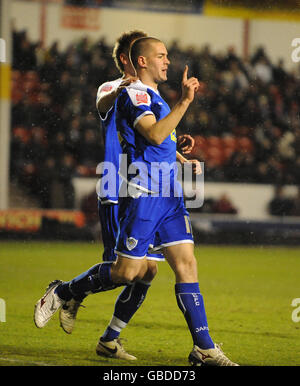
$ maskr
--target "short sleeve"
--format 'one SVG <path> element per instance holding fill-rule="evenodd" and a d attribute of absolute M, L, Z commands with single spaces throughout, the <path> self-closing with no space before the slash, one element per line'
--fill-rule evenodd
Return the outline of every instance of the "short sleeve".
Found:
<path fill-rule="evenodd" d="M 106 82 L 99 86 L 97 93 L 96 100 L 96 105 L 97 105 L 101 97 L 104 97 L 102 96 L 109 93 L 115 88 L 116 88 L 112 82 Z"/>
<path fill-rule="evenodd" d="M 130 113 L 130 121 L 132 122 L 133 126 L 134 128 L 138 122 L 143 116 L 150 115 L 154 115 L 153 111 L 151 109 L 151 96 L 145 91 L 137 90 L 133 88 L 127 88 L 128 102 L 129 102 L 127 106 L 128 112 L 129 115 Z"/>
<path fill-rule="evenodd" d="M 97 93 L 96 100 L 96 107 L 98 107 L 98 103 L 101 98 L 106 94 L 108 94 L 117 89 L 119 86 L 121 82 L 121 79 L 119 79 L 114 81 L 108 82 L 106 82 L 99 86 Z M 109 117 L 111 114 L 113 110 L 113 106 L 111 106 L 111 108 L 104 114 L 103 114 L 98 111 L 99 113 L 99 115 L 102 121 L 106 121 Z"/>

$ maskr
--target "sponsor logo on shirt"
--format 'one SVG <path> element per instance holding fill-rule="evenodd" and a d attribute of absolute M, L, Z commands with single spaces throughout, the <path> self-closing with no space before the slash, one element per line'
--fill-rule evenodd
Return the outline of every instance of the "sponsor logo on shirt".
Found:
<path fill-rule="evenodd" d="M 147 93 L 139 94 L 137 92 L 136 97 L 137 104 L 146 103 L 148 103 L 148 97 Z"/>

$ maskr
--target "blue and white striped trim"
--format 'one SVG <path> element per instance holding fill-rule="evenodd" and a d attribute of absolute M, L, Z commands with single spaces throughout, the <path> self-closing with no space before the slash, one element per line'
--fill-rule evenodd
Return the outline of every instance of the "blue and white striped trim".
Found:
<path fill-rule="evenodd" d="M 182 239 L 184 240 L 180 240 L 167 243 L 164 243 L 158 246 L 152 248 L 149 252 L 153 253 L 165 247 L 171 246 L 174 245 L 187 243 L 194 244 L 194 241 L 190 239 Z"/>

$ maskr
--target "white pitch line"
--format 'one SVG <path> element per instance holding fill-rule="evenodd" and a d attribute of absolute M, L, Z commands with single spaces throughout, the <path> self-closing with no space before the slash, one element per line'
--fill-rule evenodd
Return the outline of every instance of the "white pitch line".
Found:
<path fill-rule="evenodd" d="M 37 362 L 25 360 L 17 359 L 6 358 L 0 357 L 0 361 L 3 360 L 1 361 L 14 362 L 19 362 L 31 364 L 41 366 L 52 366 L 52 365 L 42 362 Z"/>

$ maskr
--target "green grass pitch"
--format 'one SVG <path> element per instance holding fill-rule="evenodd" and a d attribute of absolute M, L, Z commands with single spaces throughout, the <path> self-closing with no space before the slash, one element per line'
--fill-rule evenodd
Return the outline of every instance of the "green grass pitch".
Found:
<path fill-rule="evenodd" d="M 195 252 L 198 262 L 200 288 L 204 298 L 211 336 L 216 343 L 223 342 L 223 349 L 230 359 L 242 365 L 255 366 L 300 366 L 300 323 L 292 321 L 292 299 L 300 297 L 300 248 L 262 247 L 197 246 Z M 89 296 L 84 302 L 85 308 L 80 308 L 74 332 L 69 336 L 59 327 L 58 312 L 43 329 L 36 329 L 33 320 L 34 304 L 43 294 L 48 283 L 54 279 L 68 280 L 100 261 L 102 247 L 93 243 L 21 242 L 0 242 L 0 297 L 6 302 L 6 322 L 0 322 L 0 366 L 60 365 L 65 366 L 128 366 L 128 362 L 98 357 L 95 352 L 96 343 L 111 318 L 115 300 L 121 289 Z M 122 333 L 127 351 L 137 356 L 138 360 L 129 364 L 137 366 L 184 366 L 188 364 L 187 357 L 192 347 L 192 342 L 183 317 L 177 306 L 174 294 L 174 275 L 166 262 L 161 262 L 157 275 L 143 305 Z"/>

